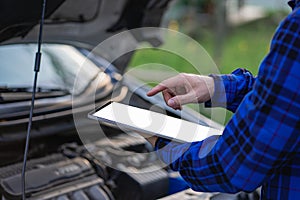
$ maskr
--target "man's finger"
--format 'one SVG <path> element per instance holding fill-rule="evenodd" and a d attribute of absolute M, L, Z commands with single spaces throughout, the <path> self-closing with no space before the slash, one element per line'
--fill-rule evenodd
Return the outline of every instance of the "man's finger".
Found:
<path fill-rule="evenodd" d="M 171 99 L 174 95 L 171 94 L 173 93 L 169 92 L 171 91 L 167 89 L 162 92 L 163 96 L 164 99 L 167 104 L 170 98 Z"/>
<path fill-rule="evenodd" d="M 147 94 L 148 96 L 152 96 L 160 92 L 161 92 L 166 89 L 173 88 L 177 86 L 181 80 L 179 76 L 178 78 L 178 74 L 177 76 L 169 78 L 169 79 L 163 81 L 159 84 L 150 90 Z"/>
<path fill-rule="evenodd" d="M 166 89 L 166 86 L 160 84 L 156 86 L 149 91 L 147 93 L 148 96 L 153 96 L 160 92 L 161 92 Z"/>
<path fill-rule="evenodd" d="M 178 95 L 172 98 L 168 101 L 168 105 L 170 104 L 171 107 L 176 108 L 180 108 L 184 105 L 189 103 L 193 103 L 196 102 L 196 96 L 194 94 L 190 93 L 183 95 Z"/>
<path fill-rule="evenodd" d="M 176 98 L 172 98 L 168 100 L 167 105 L 172 108 L 176 110 L 178 109 L 181 110 L 182 108 L 182 107 L 177 101 L 176 103 Z"/>

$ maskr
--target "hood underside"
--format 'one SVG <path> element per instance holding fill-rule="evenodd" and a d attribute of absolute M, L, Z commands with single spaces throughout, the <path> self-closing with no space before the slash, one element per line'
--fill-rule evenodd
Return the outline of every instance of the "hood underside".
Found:
<path fill-rule="evenodd" d="M 161 21 L 163 14 L 167 7 L 170 0 L 84 0 L 48 0 L 46 6 L 46 16 L 43 39 L 45 42 L 66 41 L 73 41 L 85 43 L 95 46 L 105 39 L 118 32 L 124 30 L 145 27 L 156 27 L 160 26 Z M 43 0 L 2 0 L 0 3 L 0 43 L 25 42 L 32 42 L 36 41 L 38 30 L 38 24 L 40 17 Z M 139 40 L 148 40 L 148 38 L 139 38 Z"/>

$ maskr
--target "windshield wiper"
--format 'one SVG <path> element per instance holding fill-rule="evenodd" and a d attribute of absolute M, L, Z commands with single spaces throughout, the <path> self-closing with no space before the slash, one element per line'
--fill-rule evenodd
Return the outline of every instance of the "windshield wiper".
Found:
<path fill-rule="evenodd" d="M 14 87 L 0 86 L 0 93 L 5 93 L 20 92 L 29 93 L 33 92 L 33 91 L 32 87 Z M 65 94 L 70 94 L 70 92 L 68 90 L 59 88 L 51 88 L 37 87 L 37 93 L 48 93 L 59 92 Z"/>
<path fill-rule="evenodd" d="M 31 99 L 32 90 L 33 91 L 31 87 L 12 87 L 0 86 L 0 103 L 4 103 L 29 100 Z M 37 99 L 46 98 L 52 98 L 64 96 L 68 95 L 71 93 L 67 90 L 58 88 L 48 88 L 38 87 L 36 93 L 36 97 Z"/>

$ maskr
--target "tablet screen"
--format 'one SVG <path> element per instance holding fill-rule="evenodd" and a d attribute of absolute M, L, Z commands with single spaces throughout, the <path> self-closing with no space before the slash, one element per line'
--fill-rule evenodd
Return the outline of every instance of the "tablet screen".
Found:
<path fill-rule="evenodd" d="M 221 135 L 222 131 L 187 121 L 169 116 L 159 113 L 135 107 L 115 102 L 111 102 L 99 110 L 92 114 L 95 117 L 101 122 L 110 123 L 116 125 L 122 129 L 133 130 L 151 135 L 155 135 L 169 139 L 174 139 L 178 141 L 185 142 L 201 141 L 210 136 L 215 135 Z"/>

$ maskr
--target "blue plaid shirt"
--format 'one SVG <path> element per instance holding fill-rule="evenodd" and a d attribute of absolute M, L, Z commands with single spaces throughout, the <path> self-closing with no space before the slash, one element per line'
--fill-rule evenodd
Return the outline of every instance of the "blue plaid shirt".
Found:
<path fill-rule="evenodd" d="M 271 44 L 270 51 L 261 64 L 257 78 L 255 78 L 246 69 L 239 69 L 228 75 L 213 75 L 215 82 L 215 93 L 211 101 L 211 106 L 223 106 L 232 111 L 234 115 L 225 128 L 222 136 L 218 137 L 214 136 L 200 142 L 180 144 L 161 138 L 157 140 L 155 148 L 160 159 L 169 164 L 172 169 L 179 172 L 191 188 L 197 191 L 235 193 L 241 191 L 251 192 L 262 185 L 262 199 L 278 199 L 283 200 L 300 198 L 300 7 L 300 0 L 288 2 L 293 8 L 293 12 L 282 21 L 275 34 Z"/>

